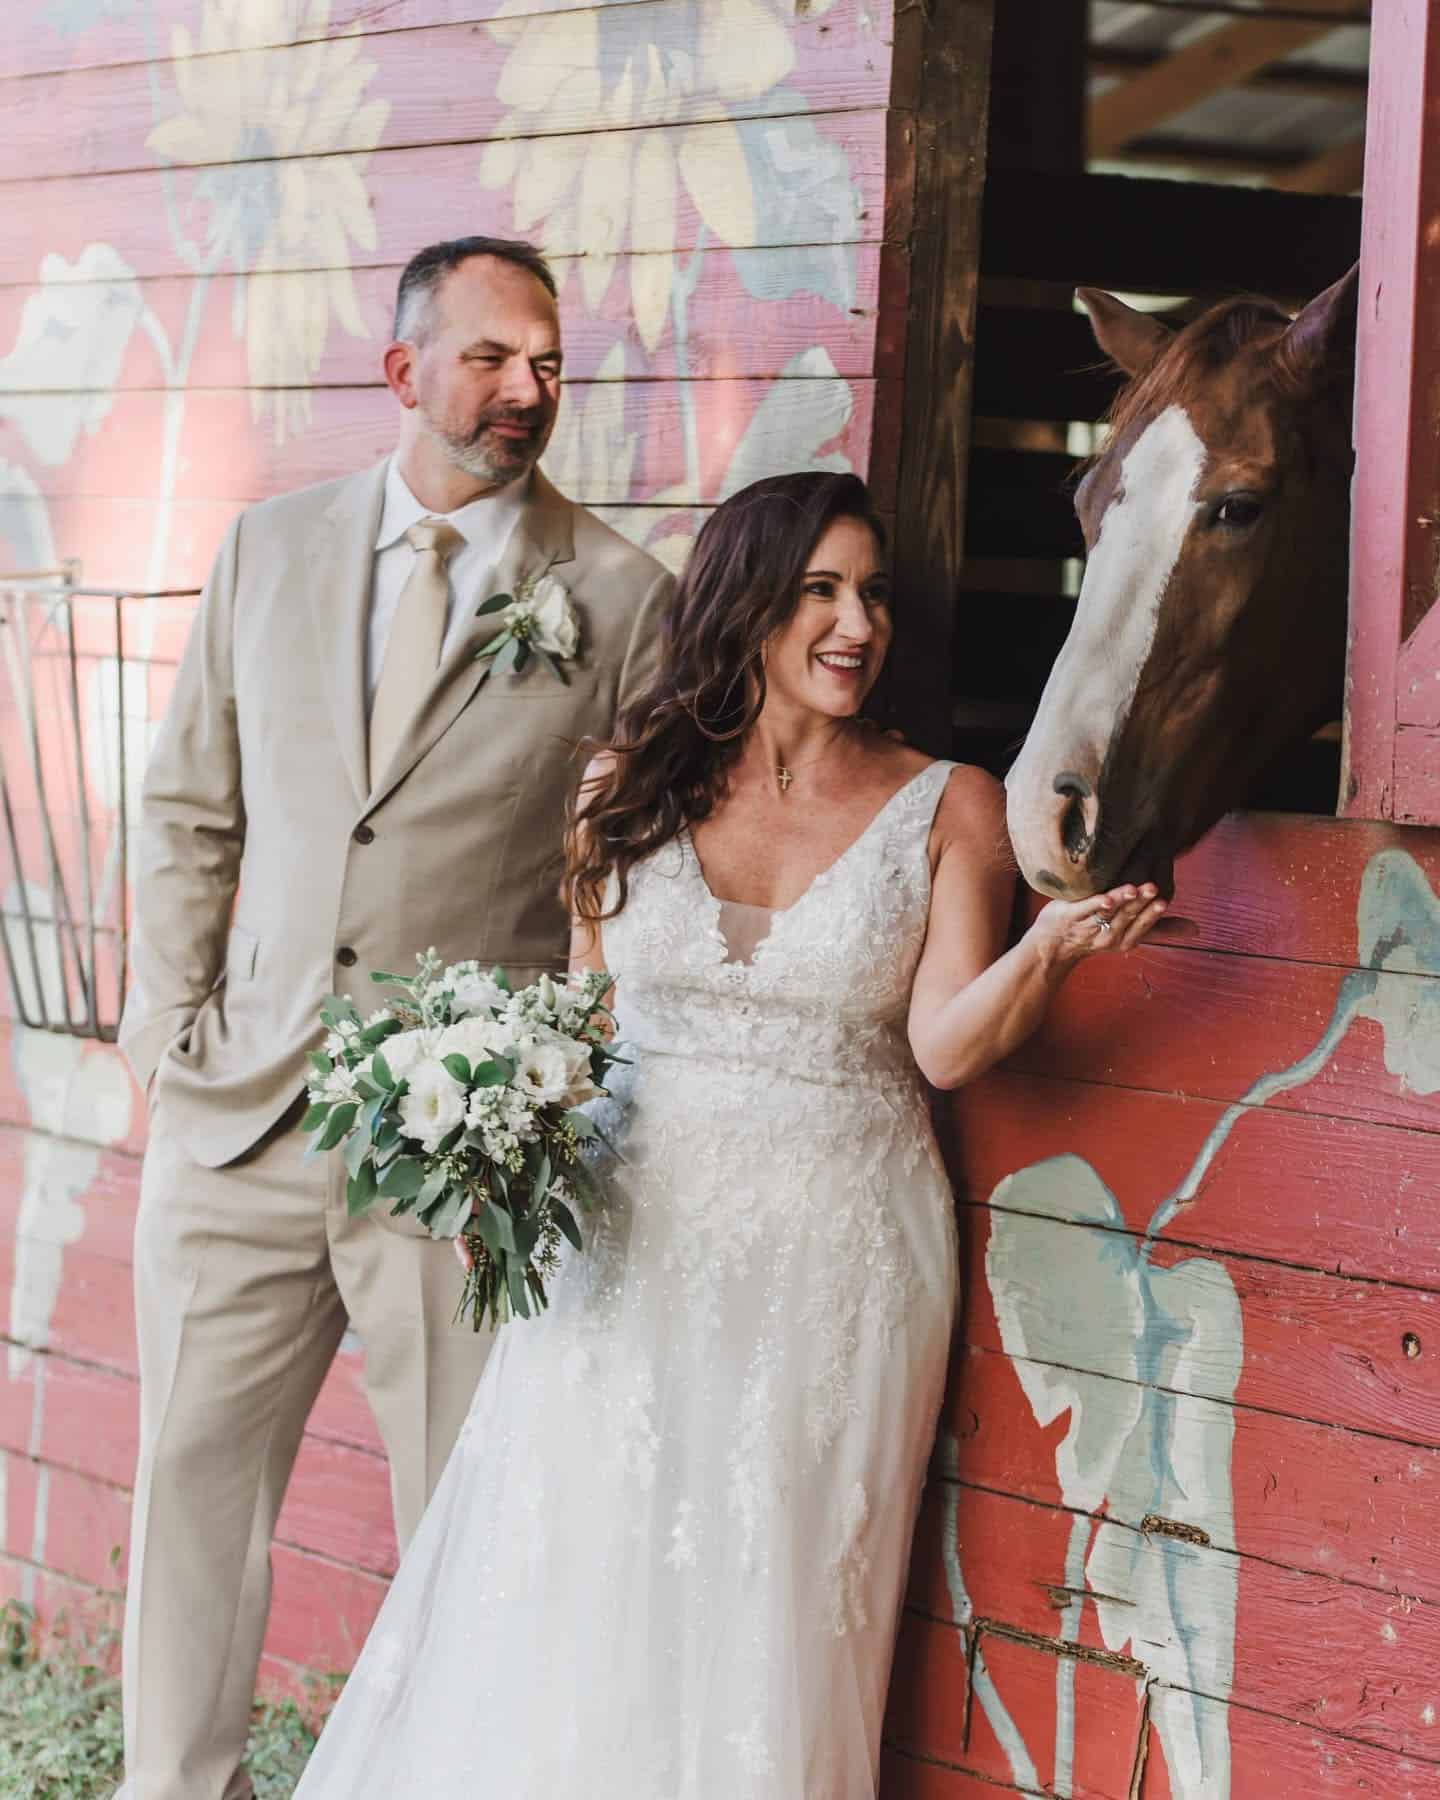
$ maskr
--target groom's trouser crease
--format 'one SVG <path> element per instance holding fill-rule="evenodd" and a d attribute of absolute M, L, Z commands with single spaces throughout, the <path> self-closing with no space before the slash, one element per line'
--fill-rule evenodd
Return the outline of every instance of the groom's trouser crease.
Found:
<path fill-rule="evenodd" d="M 457 1272 L 443 1248 L 348 1218 L 330 1161 L 303 1162 L 304 1142 L 293 1129 L 275 1135 L 237 1165 L 203 1169 L 164 1135 L 163 1109 L 147 1161 L 136 1239 L 135 1269 L 142 1394 L 142 1429 L 126 1641 L 126 1726 L 132 1800 L 237 1800 L 248 1790 L 231 1785 L 245 1742 L 270 1593 L 269 1546 L 306 1420 L 351 1316 L 367 1349 L 364 1384 L 394 1471 L 392 1491 L 401 1541 L 412 1532 L 465 1413 L 485 1346 L 448 1329 Z M 150 1394 L 163 1396 L 152 1416 Z"/>

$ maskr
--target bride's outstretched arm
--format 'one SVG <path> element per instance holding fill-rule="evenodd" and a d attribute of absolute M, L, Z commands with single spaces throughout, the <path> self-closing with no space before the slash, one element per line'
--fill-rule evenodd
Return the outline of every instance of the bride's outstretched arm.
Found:
<path fill-rule="evenodd" d="M 1004 950 L 1015 894 L 1015 871 L 1005 826 L 1003 788 L 982 770 L 961 767 L 952 774 L 938 812 L 931 846 L 935 862 L 927 939 L 911 994 L 909 1038 L 919 1067 L 932 1084 L 945 1090 L 960 1087 L 1015 1050 L 1039 1025 L 1052 996 L 1075 965 L 1087 955 L 1127 950 L 1140 941 L 1166 910 L 1153 885 L 1128 885 L 1080 902 L 1049 902 L 1014 947 Z"/>

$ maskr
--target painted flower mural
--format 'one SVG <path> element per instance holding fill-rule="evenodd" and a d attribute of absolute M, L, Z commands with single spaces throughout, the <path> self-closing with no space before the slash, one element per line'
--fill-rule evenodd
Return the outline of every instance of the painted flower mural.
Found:
<path fill-rule="evenodd" d="M 304 390 L 319 368 L 333 320 L 353 336 L 367 337 L 350 270 L 351 244 L 374 250 L 375 224 L 365 179 L 369 153 L 380 141 L 390 109 L 388 100 L 366 97 L 378 65 L 361 55 L 361 26 L 328 36 L 332 0 L 204 0 L 198 34 L 179 24 L 172 35 L 178 110 L 153 127 L 148 147 L 173 163 L 198 167 L 193 201 L 205 211 L 203 266 L 210 271 L 228 265 L 235 270 L 234 325 L 245 336 L 255 416 L 271 413 L 277 442 L 309 421 L 311 396 Z"/>

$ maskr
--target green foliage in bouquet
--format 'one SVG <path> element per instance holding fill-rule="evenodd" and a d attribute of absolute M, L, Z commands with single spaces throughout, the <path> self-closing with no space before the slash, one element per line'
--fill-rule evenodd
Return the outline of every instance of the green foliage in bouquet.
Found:
<path fill-rule="evenodd" d="M 367 1019 L 342 995 L 323 1003 L 324 1047 L 310 1055 L 309 1106 L 301 1123 L 315 1152 L 343 1154 L 352 1216 L 386 1203 L 392 1215 L 412 1213 L 436 1239 L 463 1239 L 470 1265 L 457 1313 L 477 1329 L 543 1311 L 563 1240 L 584 1247 L 577 1215 L 593 1205 L 596 1185 L 583 1153 L 599 1129 L 581 1106 L 601 1094 L 614 1055 L 604 1000 L 611 978 L 593 971 L 559 984 L 547 978 L 513 991 L 502 969 L 483 972 L 474 961 L 445 966 L 433 950 L 419 956 L 417 976 L 374 975 L 392 994 L 386 1005 Z"/>

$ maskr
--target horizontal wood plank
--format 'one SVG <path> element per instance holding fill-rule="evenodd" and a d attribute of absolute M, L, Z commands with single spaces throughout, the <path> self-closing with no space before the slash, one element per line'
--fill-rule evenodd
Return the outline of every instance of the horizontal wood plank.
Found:
<path fill-rule="evenodd" d="M 1123 380 L 1097 347 L 1087 316 L 1073 312 L 1031 307 L 1008 307 L 982 304 L 977 318 L 974 405 L 978 416 L 997 419 L 1059 421 L 1092 421 L 1100 418 L 1108 409 Z"/>
<path fill-rule="evenodd" d="M 1102 1639 L 1093 1596 L 1084 1605 L 1077 1642 L 1089 1651 L 1133 1656 L 1150 1676 L 1172 1691 L 1201 1694 L 1304 1724 L 1323 1718 L 1326 1730 L 1400 1755 L 1428 1757 L 1434 1744 L 1427 1718 L 1435 1656 L 1440 1653 L 1440 1608 L 1258 1563 L 1246 1564 L 1233 1628 L 1234 1677 L 1225 1679 L 1226 1614 L 1235 1592 L 1233 1558 L 1214 1549 L 1106 1524 L 1115 1552 L 1109 1563 L 1111 1581 L 1124 1558 L 1129 1585 L 1108 1589 L 1108 1639 Z M 1065 1557 L 1073 1516 L 1002 1496 L 963 1488 L 927 1498 L 919 1576 L 937 1619 L 950 1618 L 950 1594 L 939 1546 L 951 1508 L 958 1559 L 987 1648 L 992 1645 L 990 1622 L 1042 1638 L 1056 1634 L 1055 1595 L 1066 1587 Z M 1173 1672 L 1193 1667 L 1197 1679 L 1181 1684 Z M 1213 1634 L 1220 1659 L 1210 1660 L 1204 1647 Z M 1186 1661 L 1187 1642 L 1200 1650 L 1194 1664 Z M 1133 1633 L 1123 1626 L 1133 1608 Z"/>
<path fill-rule="evenodd" d="M 290 127 L 306 146 L 351 148 L 348 132 L 359 105 L 381 105 L 386 148 L 745 119 L 772 113 L 775 81 L 793 74 L 813 112 L 885 107 L 888 101 L 890 8 L 845 0 L 818 16 L 799 11 L 785 20 L 762 12 L 750 70 L 741 72 L 719 46 L 696 41 L 696 14 L 689 0 L 645 0 L 619 13 L 591 6 L 528 21 L 429 23 L 367 34 L 357 51 L 347 41 L 213 51 L 185 60 L 114 64 L 0 82 L 0 110 L 7 122 L 8 171 L 70 179 L 157 166 L 165 160 L 150 141 L 152 130 L 179 115 L 195 120 L 196 158 L 238 167 Z M 268 94 L 271 117 L 246 118 L 246 126 L 270 124 L 270 129 L 235 132 L 236 114 L 219 99 L 225 91 Z"/>
<path fill-rule="evenodd" d="M 145 8 L 110 7 L 90 18 L 38 10 L 29 21 L 29 30 L 8 32 L 0 56 L 0 76 L 37 75 L 153 59 L 158 48 L 169 46 L 176 24 L 194 25 L 195 0 L 148 0 Z M 399 31 L 446 23 L 479 23 L 494 17 L 498 0 L 333 0 L 329 6 L 291 14 L 289 42 L 313 42 L 358 29 L 368 35 L 381 31 Z M 577 0 L 507 0 L 506 15 L 528 18 L 569 10 Z M 613 7 L 647 4 L 649 0 L 591 0 L 591 5 Z"/>
<path fill-rule="evenodd" d="M 711 253 L 702 258 L 687 304 L 683 353 L 668 331 L 656 345 L 646 345 L 634 312 L 635 289 L 671 280 L 669 251 L 617 257 L 615 277 L 593 310 L 581 290 L 583 258 L 555 258 L 569 381 L 784 376 L 801 354 L 821 345 L 839 375 L 850 377 L 899 372 L 877 367 L 876 324 L 880 246 L 867 244 L 830 247 L 778 246 L 748 252 L 743 281 L 733 258 Z M 193 388 L 263 388 L 276 385 L 273 371 L 252 369 L 246 335 L 235 326 L 244 281 L 227 274 L 215 277 L 207 295 L 196 276 L 149 277 L 137 282 L 137 300 L 173 345 L 181 342 L 192 305 L 200 317 L 187 382 Z M 400 264 L 341 271 L 289 272 L 266 278 L 279 314 L 300 317 L 308 286 L 319 276 L 352 281 L 361 335 L 334 324 L 309 384 L 316 387 L 379 384 L 381 355 L 389 340 Z M 51 306 L 78 325 L 88 305 L 103 311 L 104 281 L 75 281 L 47 297 L 32 281 L 0 289 L 0 346 L 18 344 L 27 308 Z M 95 384 L 81 365 L 47 353 L 25 362 L 12 358 L 4 379 L 5 392 L 85 392 Z M 163 388 L 170 385 L 155 339 L 148 330 L 133 330 L 115 376 L 114 388 Z M 818 261 L 829 254 L 844 261 L 845 273 L 835 284 L 851 290 L 849 306 L 827 303 L 813 293 Z"/>
<path fill-rule="evenodd" d="M 1194 1339 L 1167 1370 L 1166 1386 L 1173 1391 L 1223 1403 L 1233 1398 L 1252 1408 L 1438 1448 L 1440 1440 L 1440 1295 L 1213 1253 L 1196 1253 L 1162 1242 L 1155 1246 L 1147 1266 L 1157 1270 L 1186 1269 Z M 990 1285 L 1003 1278 L 1010 1315 L 1049 1319 L 1046 1341 L 1058 1344 L 1052 1361 L 1087 1374 L 1115 1375 L 1143 1385 L 1148 1340 L 1137 1343 L 1127 1309 L 1100 1305 L 1097 1293 L 1076 1284 L 1061 1290 L 1052 1273 L 1057 1268 L 1096 1269 L 1137 1251 L 1133 1240 L 1097 1226 L 967 1207 L 962 1216 L 972 1270 L 988 1269 Z M 1002 1331 L 988 1307 L 974 1304 L 967 1319 L 967 1341 L 985 1349 L 1003 1351 Z M 1209 1336 L 1197 1327 L 1206 1319 L 1227 1319 L 1237 1311 L 1243 1327 L 1243 1356 L 1238 1385 L 1234 1386 L 1233 1359 L 1239 1347 L 1223 1332 Z"/>
<path fill-rule="evenodd" d="M 1112 176 L 1052 176 L 1017 170 L 996 171 L 987 188 L 983 264 L 988 276 L 1096 285 L 1170 294 L 1254 291 L 1296 301 L 1310 297 L 1341 276 L 1359 254 L 1360 200 L 1329 196 L 1282 195 L 1258 189 Z"/>
<path fill-rule="evenodd" d="M 1344 1015 L 1342 984 L 1350 978 L 1341 969 L 1255 957 L 1146 946 L 1125 957 L 1092 958 L 1068 981 L 1036 1035 L 1011 1060 L 1011 1066 L 1030 1073 L 1224 1101 L 1240 1100 L 1262 1081 L 1315 1059 L 1313 1076 L 1269 1094 L 1267 1106 L 1432 1131 L 1440 1130 L 1440 1098 L 1432 1089 L 1428 1024 L 1433 977 L 1392 972 L 1375 974 L 1369 998 L 1325 1057 L 1333 1020 Z"/>
<path fill-rule="evenodd" d="M 1236 1800 L 1247 1794 L 1314 1800 L 1435 1800 L 1440 1794 L 1440 1762 L 1396 1755 L 1356 1740 L 1327 1733 L 1310 1724 L 1285 1721 L 1247 1707 L 1203 1699 L 1190 1702 L 1206 1730 L 1228 1735 Z M 1171 1781 L 1158 1731 L 1152 1728 L 1142 1782 L 1135 1800 L 1187 1800 L 1183 1780 Z"/>
<path fill-rule="evenodd" d="M 1432 1133 L 1253 1106 L 1227 1131 L 1191 1198 L 1182 1200 L 1169 1216 L 1163 1235 L 1171 1241 L 1335 1273 L 1440 1290 L 1440 1222 L 1424 1198 L 1440 1189 L 1440 1138 Z M 1001 1069 L 950 1098 L 948 1119 L 957 1189 L 968 1201 L 986 1202 L 1006 1175 L 1056 1156 L 1083 1156 L 1112 1195 L 1129 1229 L 1145 1233 L 1169 1197 L 1180 1193 L 1227 1112 L 1224 1104 L 1173 1092 L 1154 1093 Z M 1039 1194 L 1018 1194 L 1009 1205 L 1041 1204 Z"/>
<path fill-rule="evenodd" d="M 671 507 L 721 498 L 724 484 L 795 468 L 808 440 L 818 453 L 844 455 L 857 469 L 866 467 L 877 384 L 819 375 L 808 381 L 647 383 L 620 389 L 609 383 L 570 386 L 544 466 L 564 491 L 585 504 L 624 504 L 664 495 Z M 282 440 L 254 431 L 251 396 L 234 390 L 194 390 L 184 395 L 176 501 L 243 503 L 354 472 L 390 454 L 397 433 L 396 404 L 386 388 L 327 388 L 303 397 L 304 426 Z M 155 392 L 131 392 L 116 396 L 103 431 L 78 441 L 71 457 L 44 477 L 45 499 L 146 499 L 165 454 L 168 397 Z M 17 465 L 0 464 L 0 505 L 7 490 L 26 496 L 12 470 L 24 459 L 26 441 L 68 430 L 75 403 L 67 396 L 33 395 L 8 402 L 12 423 L 0 428 L 0 458 L 15 456 Z M 699 451 L 698 481 L 688 473 L 686 444 L 692 418 Z"/>
<path fill-rule="evenodd" d="M 1229 1473 L 1233 1530 L 1207 1529 L 1215 1548 L 1374 1589 L 1440 1602 L 1440 1545 L 1413 1524 L 1440 1504 L 1440 1451 L 1252 1410 L 1242 1406 L 1230 1409 L 1234 1434 Z M 1042 1372 L 1022 1360 L 972 1346 L 960 1349 L 953 1367 L 944 1416 L 957 1444 L 953 1469 L 963 1483 L 1051 1506 L 1062 1504 L 1052 1430 L 1037 1428 L 1017 1376 L 1022 1369 L 1033 1379 Z M 1134 1387 L 1109 1375 L 1088 1375 L 1082 1384 L 1086 1417 L 1101 1434 L 1108 1419 L 1117 1431 L 1134 1415 Z M 1188 1443 L 1205 1443 L 1219 1403 L 1178 1394 L 1172 1401 L 1175 1436 Z M 1137 1530 L 1151 1508 L 1135 1505 L 1121 1484 L 1106 1496 L 1106 1515 Z"/>
<path fill-rule="evenodd" d="M 635 214 L 620 239 L 594 209 L 565 206 L 535 217 L 518 211 L 514 186 L 486 187 L 479 182 L 480 147 L 464 143 L 371 152 L 365 170 L 368 219 L 364 237 L 345 243 L 354 268 L 404 262 L 420 246 L 464 231 L 512 236 L 532 235 L 555 257 L 692 249 L 705 224 L 692 204 L 673 213 Z M 0 284 L 32 283 L 45 255 L 75 264 L 88 244 L 111 242 L 117 217 L 125 219 L 124 262 L 138 276 L 186 275 L 208 264 L 217 272 L 226 265 L 223 240 L 211 238 L 219 222 L 203 168 L 167 174 L 154 170 L 94 177 L 65 189 L 65 206 L 56 209 L 56 185 L 44 180 L 15 180 L 6 186 L 7 214 L 16 224 L 0 243 Z M 843 156 L 848 179 L 825 198 L 754 209 L 748 243 L 726 240 L 726 251 L 778 245 L 878 242 L 885 228 L 883 201 L 888 126 L 883 112 L 865 111 L 827 115 L 817 122 L 804 114 L 771 118 L 763 126 L 772 155 L 814 157 L 817 133 Z M 657 153 L 698 165 L 726 156 L 728 126 L 699 124 L 656 130 Z M 330 268 L 329 237 L 307 232 L 272 247 L 275 269 Z M 287 182 L 307 189 L 317 206 L 326 203 L 327 158 L 298 157 L 284 164 Z M 588 137 L 544 139 L 547 156 L 583 155 Z M 280 180 L 279 163 L 254 163 L 247 177 L 261 183 Z M 194 241 L 189 260 L 177 243 L 169 212 L 172 204 L 182 242 Z"/>

